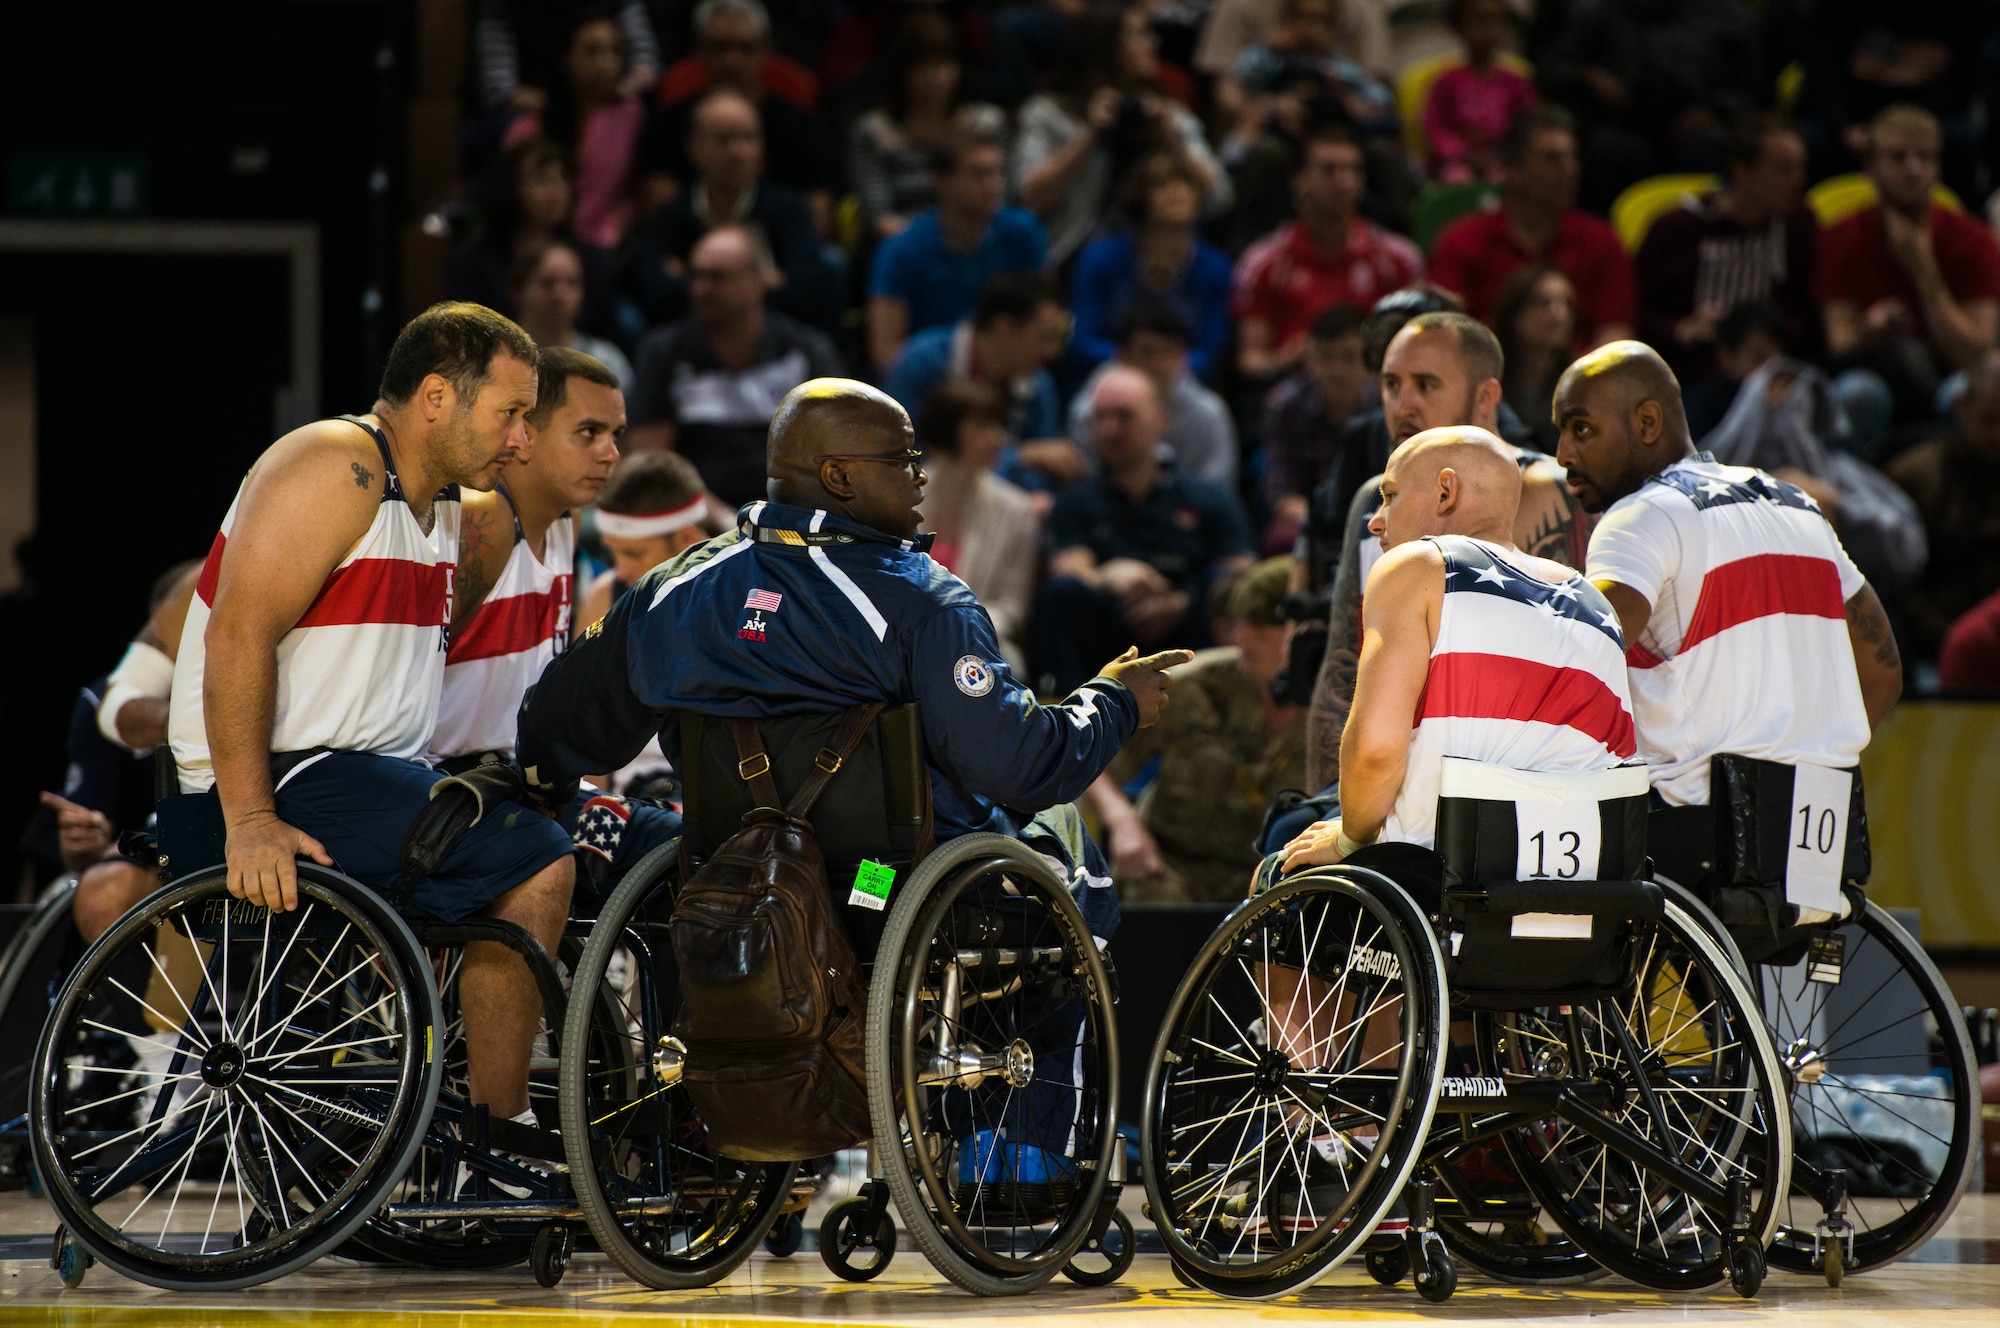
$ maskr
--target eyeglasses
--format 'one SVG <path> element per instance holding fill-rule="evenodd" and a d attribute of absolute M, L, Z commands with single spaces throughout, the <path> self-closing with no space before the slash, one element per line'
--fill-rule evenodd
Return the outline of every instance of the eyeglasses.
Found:
<path fill-rule="evenodd" d="M 889 463 L 906 468 L 914 481 L 924 474 L 922 450 L 906 449 L 902 451 L 883 454 L 833 454 L 817 455 L 812 458 L 816 465 L 829 461 L 875 462 Z"/>

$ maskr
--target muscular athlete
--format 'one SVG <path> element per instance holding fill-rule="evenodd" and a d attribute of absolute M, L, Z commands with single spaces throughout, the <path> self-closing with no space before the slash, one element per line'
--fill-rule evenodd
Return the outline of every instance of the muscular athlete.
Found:
<path fill-rule="evenodd" d="M 1380 483 L 1382 504 L 1369 523 L 1385 550 L 1369 576 L 1354 704 L 1341 741 L 1341 816 L 1311 826 L 1283 849 L 1283 868 L 1336 863 L 1379 839 L 1429 848 L 1433 842 L 1441 760 L 1453 756 L 1526 771 L 1577 772 L 1612 768 L 1635 751 L 1621 640 L 1610 605 L 1569 566 L 1521 550 L 1513 540 L 1523 484 L 1513 450 L 1485 430 L 1466 427 L 1425 431 L 1397 448 Z"/>
<path fill-rule="evenodd" d="M 1485 326 L 1460 313 L 1436 312 L 1415 317 L 1388 343 L 1378 381 L 1393 444 L 1399 446 L 1425 429 L 1468 425 L 1496 435 L 1505 363 L 1499 342 Z M 1362 633 L 1363 589 L 1381 549 L 1370 524 L 1379 499 L 1379 477 L 1362 485 L 1349 510 L 1342 554 L 1333 585 L 1327 650 L 1314 686 L 1308 719 L 1305 783 L 1312 789 L 1325 789 L 1337 779 L 1343 735 L 1354 693 Z M 1531 555 L 1575 567 L 1582 565 L 1588 521 L 1566 487 L 1561 469 L 1546 455 L 1502 444 L 1521 470 L 1522 492 L 1510 536 L 1516 546 Z"/>
<path fill-rule="evenodd" d="M 436 305 L 405 328 L 391 350 L 371 413 L 307 425 L 278 440 L 252 465 L 203 569 L 176 666 L 170 732 L 184 794 L 214 789 L 226 828 L 228 888 L 235 895 L 279 911 L 298 906 L 296 856 L 331 865 L 380 890 L 396 882 L 401 843 L 437 778 L 421 760 L 434 728 L 451 615 L 451 580 L 459 536 L 458 485 L 486 491 L 527 441 L 522 421 L 536 402 L 536 347 L 516 325 L 480 305 Z M 449 921 L 479 913 L 512 921 L 556 949 L 574 877 L 569 837 L 543 816 L 511 815 L 484 819 L 407 902 Z M 468 944 L 461 977 L 472 1101 L 510 1118 L 526 1110 L 528 1055 L 540 1012 L 539 996 L 522 959 L 501 945 Z"/>
<path fill-rule="evenodd" d="M 1658 354 L 1639 342 L 1609 343 L 1572 364 L 1558 384 L 1554 409 L 1561 432 L 1558 455 L 1584 507 L 1603 514 L 1590 538 L 1588 576 L 1614 606 L 1624 630 L 1639 740 L 1656 792 L 1668 806 L 1706 805 L 1712 756 L 1729 752 L 1781 763 L 1850 768 L 1902 688 L 1900 658 L 1879 598 L 1850 560 L 1822 512 L 1804 492 L 1756 469 L 1720 465 L 1693 448 L 1676 380 Z"/>

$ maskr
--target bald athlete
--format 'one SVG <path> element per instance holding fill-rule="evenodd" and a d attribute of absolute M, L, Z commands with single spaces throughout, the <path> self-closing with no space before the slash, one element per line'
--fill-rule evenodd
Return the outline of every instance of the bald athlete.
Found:
<path fill-rule="evenodd" d="M 1044 706 L 1011 673 L 988 615 L 964 584 L 928 556 L 918 510 L 925 479 L 908 417 L 895 401 L 868 385 L 842 379 L 814 379 L 789 392 L 773 417 L 767 444 L 768 500 L 743 507 L 735 528 L 656 567 L 544 673 L 522 708 L 519 757 L 530 779 L 549 784 L 628 763 L 656 733 L 669 759 L 679 763 L 677 710 L 756 720 L 847 709 L 866 702 L 919 703 L 938 841 L 979 830 L 1033 836 L 1033 824 L 1064 820 L 1070 869 L 1084 869 L 1086 852 L 1071 807 L 1136 728 L 1154 723 L 1167 698 L 1168 668 L 1192 657 L 1176 649 L 1141 659 L 1130 649 L 1059 704 Z M 1109 902 L 1109 889 L 1084 891 L 1087 921 L 1096 897 Z"/>
<path fill-rule="evenodd" d="M 1497 436 L 1505 358 L 1495 334 L 1463 313 L 1439 311 L 1413 317 L 1389 342 L 1378 378 L 1391 442 L 1398 446 L 1427 429 L 1471 425 Z M 1337 778 L 1344 729 L 1354 694 L 1363 618 L 1363 590 L 1382 547 L 1370 523 L 1380 496 L 1376 479 L 1362 483 L 1351 503 L 1331 595 L 1329 639 L 1313 691 L 1308 719 L 1306 778 L 1310 789 L 1328 788 Z M 1521 471 L 1522 493 L 1510 537 L 1521 550 L 1581 568 L 1589 521 L 1566 487 L 1561 469 L 1544 453 L 1502 443 Z"/>
<path fill-rule="evenodd" d="M 1561 435 L 1557 456 L 1584 507 L 1603 514 L 1589 541 L 1587 576 L 1616 609 L 1625 635 L 1639 741 L 1657 794 L 1670 807 L 1708 805 L 1711 757 L 1728 752 L 1781 763 L 1850 768 L 1901 690 L 1901 664 L 1881 603 L 1816 505 L 1804 492 L 1757 469 L 1721 465 L 1693 449 L 1675 377 L 1656 353 L 1639 342 L 1610 342 L 1571 365 L 1558 384 L 1554 408 Z M 1683 884 L 1695 884 L 1700 870 L 1662 860 L 1662 866 Z M 1671 840 L 1694 844 L 1701 836 L 1682 833 Z"/>
<path fill-rule="evenodd" d="M 1483 429 L 1454 426 L 1418 433 L 1393 452 L 1380 484 L 1382 503 L 1369 525 L 1385 550 L 1368 578 L 1354 706 L 1341 741 L 1342 816 L 1312 825 L 1282 850 L 1282 869 L 1339 862 L 1379 840 L 1431 848 L 1442 760 L 1453 756 L 1525 771 L 1578 772 L 1611 768 L 1634 754 L 1633 724 L 1616 615 L 1602 595 L 1562 563 L 1521 552 L 1512 541 L 1523 485 L 1514 450 Z"/>

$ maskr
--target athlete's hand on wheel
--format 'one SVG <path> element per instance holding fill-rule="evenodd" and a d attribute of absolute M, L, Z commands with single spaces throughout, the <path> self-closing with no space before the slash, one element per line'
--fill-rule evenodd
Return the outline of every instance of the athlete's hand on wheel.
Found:
<path fill-rule="evenodd" d="M 1282 874 L 1302 867 L 1335 865 L 1342 861 L 1344 856 L 1338 845 L 1342 824 L 1338 817 L 1314 823 L 1283 847 Z"/>
<path fill-rule="evenodd" d="M 226 854 L 229 893 L 276 911 L 290 911 L 298 905 L 296 856 L 307 856 L 327 867 L 335 864 L 319 841 L 281 820 L 273 810 L 248 815 L 228 828 Z"/>
<path fill-rule="evenodd" d="M 1167 669 L 1192 661 L 1193 653 L 1186 650 L 1168 650 L 1140 658 L 1136 647 L 1128 647 L 1127 651 L 1102 669 L 1101 673 L 1125 686 L 1139 704 L 1141 729 L 1156 723 L 1167 702 L 1167 693 L 1173 682 Z"/>

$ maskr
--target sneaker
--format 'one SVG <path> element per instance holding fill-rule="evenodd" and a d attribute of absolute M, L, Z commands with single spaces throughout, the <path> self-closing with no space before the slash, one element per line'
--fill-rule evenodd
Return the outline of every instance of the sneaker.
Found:
<path fill-rule="evenodd" d="M 1073 1194 L 1077 1171 L 1072 1159 L 1031 1145 L 1007 1143 L 1001 1131 L 984 1130 L 975 1132 L 959 1145 L 954 1199 L 963 1209 L 982 1204 L 991 1212 L 1011 1214 L 1023 1210 L 1029 1213 L 1051 1212 L 1066 1206 Z"/>

